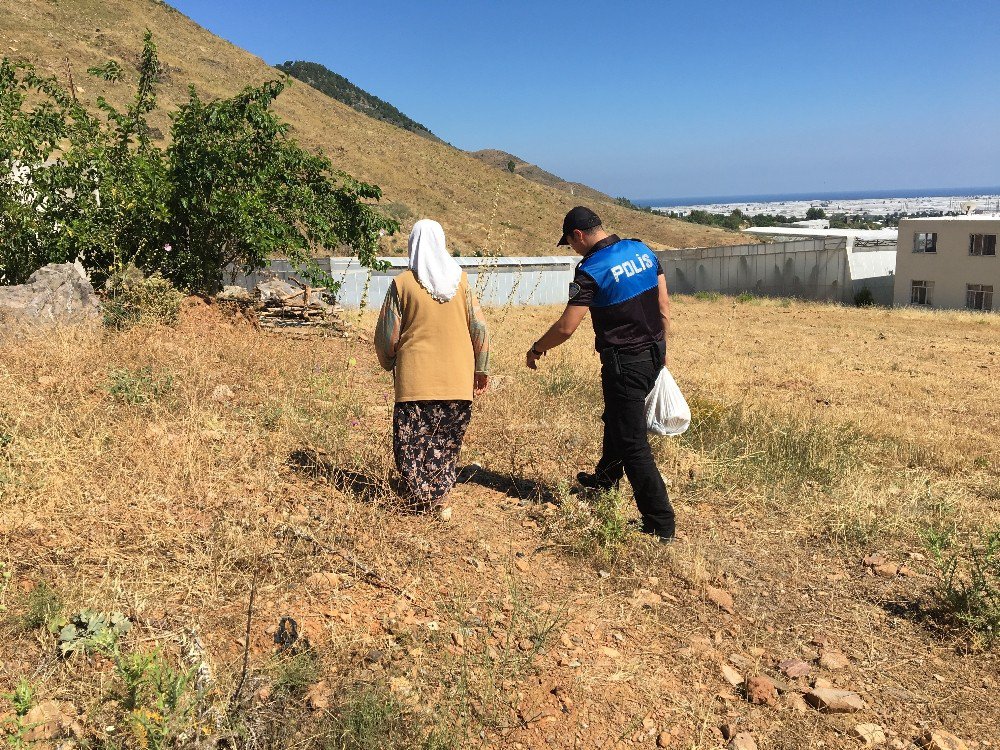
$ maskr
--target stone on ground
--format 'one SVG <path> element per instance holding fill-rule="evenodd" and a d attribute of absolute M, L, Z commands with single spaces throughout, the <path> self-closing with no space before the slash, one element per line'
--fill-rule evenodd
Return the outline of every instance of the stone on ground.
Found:
<path fill-rule="evenodd" d="M 91 321 L 100 318 L 101 309 L 99 300 L 83 267 L 79 263 L 49 264 L 33 273 L 26 284 L 14 286 L 0 286 L 0 320 L 5 319 L 32 324 L 70 323 Z"/>
<path fill-rule="evenodd" d="M 810 673 L 811 669 L 810 665 L 806 662 L 800 659 L 793 658 L 784 660 L 778 664 L 779 669 L 789 678 L 794 678 L 806 676 Z"/>
<path fill-rule="evenodd" d="M 751 734 L 746 732 L 739 732 L 729 742 L 727 747 L 731 750 L 757 750 L 757 745 Z"/>
<path fill-rule="evenodd" d="M 964 741 L 956 736 L 944 730 L 938 729 L 928 731 L 921 737 L 920 746 L 926 750 L 968 750 L 968 747 Z"/>
<path fill-rule="evenodd" d="M 722 664 L 720 667 L 723 677 L 731 686 L 736 687 L 743 683 L 743 677 L 738 671 L 726 664 Z"/>
<path fill-rule="evenodd" d="M 850 665 L 850 661 L 845 655 L 838 651 L 832 650 L 824 650 L 819 659 L 819 665 L 824 668 L 833 671 L 844 669 Z"/>
<path fill-rule="evenodd" d="M 865 746 L 872 747 L 886 743 L 887 739 L 886 735 L 881 726 L 871 723 L 862 723 L 855 726 L 851 731 L 851 735 L 860 740 Z"/>
<path fill-rule="evenodd" d="M 828 713 L 852 713 L 862 710 L 865 706 L 864 701 L 855 693 L 851 691 L 828 688 L 815 688 L 805 694 L 805 700 L 816 709 Z"/>
<path fill-rule="evenodd" d="M 771 680 L 765 676 L 750 677 L 746 681 L 746 691 L 748 700 L 752 703 L 758 705 L 774 705 L 777 701 L 777 691 L 775 686 Z"/>
<path fill-rule="evenodd" d="M 707 598 L 721 609 L 730 614 L 735 614 L 735 609 L 734 601 L 730 593 L 722 589 L 710 586 L 706 586 L 706 594 Z"/>

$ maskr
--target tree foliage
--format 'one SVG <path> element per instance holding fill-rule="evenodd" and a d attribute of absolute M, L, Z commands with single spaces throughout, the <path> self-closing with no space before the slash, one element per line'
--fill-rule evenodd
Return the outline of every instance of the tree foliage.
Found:
<path fill-rule="evenodd" d="M 188 101 L 172 114 L 170 145 L 166 150 L 154 144 L 146 117 L 156 109 L 156 88 L 162 73 L 151 34 L 146 32 L 134 97 L 123 111 L 99 97 L 97 107 L 106 116 L 103 122 L 68 95 L 54 79 L 40 77 L 30 65 L 0 60 L 0 266 L 0 283 L 21 283 L 42 264 L 80 259 L 99 283 L 130 262 L 148 274 L 158 272 L 179 287 L 194 291 L 214 291 L 228 266 L 249 272 L 264 265 L 273 254 L 287 257 L 315 282 L 334 286 L 311 258 L 321 249 L 348 244 L 364 264 L 375 266 L 378 235 L 396 231 L 399 223 L 376 210 L 382 191 L 335 170 L 327 157 L 305 151 L 288 136 L 288 126 L 273 114 L 271 106 L 284 87 L 282 80 L 249 87 L 231 98 L 205 102 L 191 86 Z M 122 77 L 122 67 L 111 62 L 89 71 L 109 81 Z"/>

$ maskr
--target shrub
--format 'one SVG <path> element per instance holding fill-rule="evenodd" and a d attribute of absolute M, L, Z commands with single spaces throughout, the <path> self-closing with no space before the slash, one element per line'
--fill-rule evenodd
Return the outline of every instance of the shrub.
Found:
<path fill-rule="evenodd" d="M 875 306 L 876 302 L 873 294 L 867 286 L 863 286 L 854 296 L 854 304 L 858 307 L 868 307 Z"/>
<path fill-rule="evenodd" d="M 951 551 L 951 536 L 934 535 L 929 538 L 929 545 L 938 565 L 936 595 L 939 613 L 945 621 L 972 634 L 989 645 L 994 645 L 1000 638 L 1000 529 L 978 535 L 975 540 L 958 549 Z"/>
<path fill-rule="evenodd" d="M 735 301 L 739 303 L 748 303 L 752 302 L 757 298 L 751 293 L 747 292 L 743 292 L 736 296 Z"/>
<path fill-rule="evenodd" d="M 714 302 L 719 300 L 722 296 L 717 292 L 698 291 L 693 295 L 695 298 L 701 301 Z"/>
<path fill-rule="evenodd" d="M 105 285 L 104 322 L 110 328 L 127 329 L 138 324 L 156 323 L 173 326 L 177 321 L 184 296 L 166 279 L 158 271 L 147 277 L 134 265 L 130 264 L 123 269 L 113 274 Z"/>
<path fill-rule="evenodd" d="M 40 582 L 28 595 L 26 610 L 21 622 L 25 630 L 33 630 L 43 627 L 50 627 L 57 621 L 62 611 L 62 601 L 58 594 L 44 582 Z"/>
<path fill-rule="evenodd" d="M 135 371 L 123 369 L 111 371 L 107 388 L 110 395 L 122 402 L 137 405 L 146 404 L 161 397 L 173 389 L 173 378 L 168 374 L 155 375 L 150 367 L 145 367 Z"/>

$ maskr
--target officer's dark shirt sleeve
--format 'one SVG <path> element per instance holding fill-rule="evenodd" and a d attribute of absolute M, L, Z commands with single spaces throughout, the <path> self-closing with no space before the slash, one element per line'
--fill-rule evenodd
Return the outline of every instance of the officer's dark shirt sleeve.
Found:
<path fill-rule="evenodd" d="M 569 290 L 569 296 L 568 305 L 590 307 L 593 303 L 597 290 L 597 285 L 594 279 L 585 272 L 577 269 L 573 281 L 570 285 Z"/>

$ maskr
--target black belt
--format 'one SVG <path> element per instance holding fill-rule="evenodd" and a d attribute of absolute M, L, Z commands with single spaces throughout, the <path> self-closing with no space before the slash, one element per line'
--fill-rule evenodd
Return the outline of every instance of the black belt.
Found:
<path fill-rule="evenodd" d="M 621 365 L 647 361 L 652 361 L 653 365 L 662 364 L 666 352 L 665 341 L 660 342 L 654 342 L 637 350 L 623 351 L 615 347 L 610 347 L 601 351 L 599 356 L 603 365 L 613 365 L 616 375 L 621 375 Z"/>

